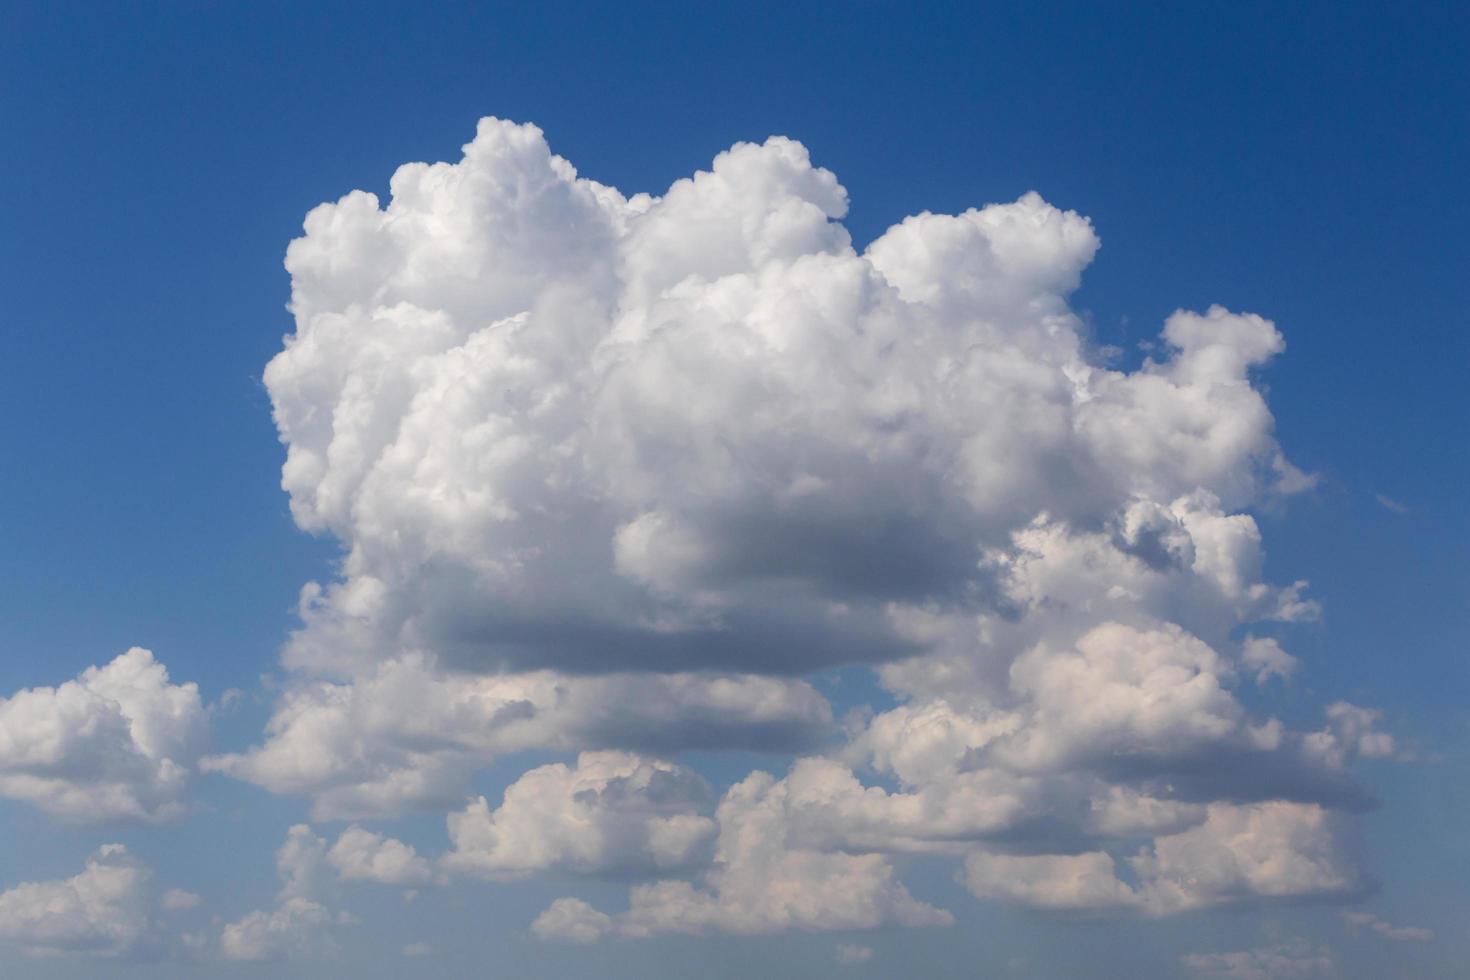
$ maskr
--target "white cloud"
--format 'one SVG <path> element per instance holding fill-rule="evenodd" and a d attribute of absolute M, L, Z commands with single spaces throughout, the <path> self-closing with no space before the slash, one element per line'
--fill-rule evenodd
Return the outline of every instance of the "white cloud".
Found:
<path fill-rule="evenodd" d="M 1273 676 L 1288 680 L 1299 665 L 1296 659 L 1286 653 L 1275 639 L 1248 636 L 1242 646 L 1241 658 L 1244 665 L 1255 672 L 1255 679 L 1258 685 L 1265 685 Z"/>
<path fill-rule="evenodd" d="M 1410 508 L 1406 505 L 1383 494 L 1376 494 L 1375 499 L 1384 508 L 1396 514 L 1404 515 L 1410 512 Z"/>
<path fill-rule="evenodd" d="M 1357 837 L 1348 818 L 1320 806 L 1276 801 L 1249 805 L 1211 804 L 1207 820 L 1198 827 L 1155 840 L 1153 851 L 1132 859 L 1133 870 L 1144 883 L 1145 907 L 1158 914 L 1261 898 L 1276 899 L 1342 897 L 1360 893 L 1367 886 L 1359 861 Z"/>
<path fill-rule="evenodd" d="M 1364 911 L 1344 911 L 1339 914 L 1352 930 L 1367 929 L 1382 937 L 1397 941 L 1427 942 L 1434 938 L 1433 931 L 1420 927 L 1395 925 Z"/>
<path fill-rule="evenodd" d="M 1018 856 L 974 851 L 966 859 L 963 880 L 971 892 L 981 898 L 1055 911 L 1102 911 L 1130 907 L 1136 904 L 1137 896 L 1133 889 L 1117 878 L 1115 862 L 1109 854 L 1098 852 L 1070 855 L 1048 855 Z"/>
<path fill-rule="evenodd" d="M 1316 805 L 1276 802 L 1246 805 L 1212 804 L 1203 823 L 1181 832 L 1157 837 L 1150 848 L 1127 860 L 1136 885 L 1123 881 L 1113 855 L 1100 851 L 1078 854 L 1011 855 L 975 850 L 966 857 L 964 882 L 976 896 L 1042 909 L 1097 912 L 1135 910 L 1154 916 L 1265 899 L 1300 899 L 1350 896 L 1361 892 L 1366 884 L 1357 862 L 1356 843 L 1343 818 Z"/>
<path fill-rule="evenodd" d="M 739 145 L 661 197 L 628 197 L 584 179 L 548 150 L 538 130 L 485 119 L 461 163 L 401 167 L 388 206 L 361 192 L 315 209 L 287 258 L 297 330 L 264 374 L 288 457 L 282 478 L 300 525 L 337 536 L 349 550 L 341 581 L 315 592 L 285 659 L 292 666 L 348 670 L 365 654 L 422 646 L 466 668 L 760 665 L 788 670 L 835 660 L 889 658 L 905 649 L 881 616 L 884 602 L 918 597 L 949 604 L 986 591 L 975 557 L 1044 510 L 1060 520 L 1094 520 L 1140 497 L 1165 501 L 1202 490 L 1231 506 L 1264 489 L 1279 458 L 1266 405 L 1247 375 L 1284 347 L 1275 326 L 1255 315 L 1175 313 L 1164 328 L 1170 356 L 1128 375 L 1091 363 L 1065 299 L 1098 246 L 1089 222 L 1031 195 L 954 217 L 928 214 L 906 220 L 857 254 L 841 224 L 847 194 L 790 139 Z"/>
<path fill-rule="evenodd" d="M 552 869 L 586 874 L 595 873 L 668 870 L 705 864 L 717 828 L 706 812 L 712 799 L 709 789 L 696 772 L 681 766 L 615 751 L 580 754 L 574 767 L 554 763 L 526 772 L 505 791 L 503 803 L 492 811 L 483 796 L 449 818 L 448 825 L 453 848 L 441 862 L 452 872 L 493 878 L 510 877 Z"/>
<path fill-rule="evenodd" d="M 460 806 L 472 772 L 500 754 L 535 747 L 565 749 L 624 747 L 662 751 L 731 745 L 758 749 L 809 742 L 832 725 L 827 702 L 806 683 L 782 678 L 691 674 L 566 677 L 549 671 L 480 677 L 437 671 L 422 657 L 409 656 L 388 661 L 354 683 L 317 683 L 293 688 L 284 696 L 268 726 L 265 744 L 247 753 L 206 759 L 204 765 L 262 785 L 273 791 L 311 793 L 315 819 L 363 819 L 415 808 Z"/>
<path fill-rule="evenodd" d="M 193 766 L 208 738 L 207 716 L 195 684 L 171 685 L 166 668 L 147 650 L 134 647 L 104 666 L 87 668 L 75 679 L 54 687 L 27 688 L 0 700 L 0 796 L 23 801 L 69 821 L 82 822 L 122 818 L 158 820 L 179 816 L 184 810 L 183 797 Z"/>
<path fill-rule="evenodd" d="M 792 839 L 782 799 L 782 784 L 767 774 L 756 772 L 729 790 L 715 814 L 719 827 L 713 863 L 698 885 L 675 878 L 632 887 L 628 911 L 616 917 L 592 915 L 592 909 L 576 901 L 559 906 L 537 932 L 547 938 L 573 937 L 583 942 L 614 933 L 634 939 L 669 933 L 701 934 L 714 933 L 760 934 L 795 929 L 814 931 L 869 929 L 885 925 L 916 927 L 952 924 L 952 914 L 915 899 L 897 878 L 891 861 L 879 854 L 853 854 L 809 848 Z"/>
<path fill-rule="evenodd" d="M 567 897 L 556 900 L 533 921 L 532 930 L 538 938 L 547 941 L 583 944 L 595 942 L 610 934 L 614 928 L 613 918 L 578 899 Z"/>
<path fill-rule="evenodd" d="M 242 918 L 223 927 L 220 940 L 222 955 L 230 960 L 260 961 L 277 960 L 292 956 L 313 955 L 330 946 L 327 934 L 334 920 L 328 909 L 320 903 L 294 896 L 281 902 L 271 909 L 252 911 Z"/>
<path fill-rule="evenodd" d="M 343 880 L 367 881 L 400 886 L 424 885 L 432 880 L 432 872 L 427 860 L 417 854 L 414 848 L 398 840 L 369 831 L 357 826 L 352 826 L 343 831 L 336 842 L 327 853 L 327 860 Z"/>
<path fill-rule="evenodd" d="M 579 178 L 532 127 L 485 119 L 458 164 L 406 165 L 393 176 L 391 202 L 358 192 L 313 210 L 287 256 L 296 328 L 264 374 L 287 459 L 282 477 L 297 524 L 344 546 L 336 580 L 303 588 L 300 625 L 282 653 L 288 682 L 261 746 L 206 763 L 275 792 L 310 794 L 314 818 L 364 819 L 417 807 L 453 810 L 445 869 L 497 878 L 539 871 L 661 873 L 614 916 L 564 898 L 532 926 L 544 939 L 941 924 L 949 914 L 914 899 L 897 878 L 894 851 L 965 853 L 965 881 L 980 896 L 1048 908 L 1166 912 L 1249 900 L 1351 895 L 1359 886 L 1345 811 L 1372 805 L 1350 772 L 1356 759 L 1403 756 L 1370 709 L 1333 704 L 1319 732 L 1251 714 L 1236 687 L 1291 676 L 1297 661 L 1253 624 L 1311 622 L 1320 612 L 1302 582 L 1269 583 L 1254 505 L 1313 485 L 1283 457 L 1256 373 L 1286 346 L 1270 320 L 1217 307 L 1172 313 L 1149 360 L 1119 371 L 1094 354 L 1067 298 L 1100 244 L 1088 220 L 1031 195 L 959 214 L 908 217 L 858 253 L 842 225 L 847 192 L 791 139 L 738 145 L 661 196 L 631 195 Z M 698 747 L 807 752 L 832 725 L 829 705 L 800 675 L 834 664 L 872 664 L 897 706 L 853 724 L 833 759 L 797 759 L 783 780 L 756 772 L 727 792 L 711 824 L 695 775 L 662 757 Z M 426 883 L 428 862 L 401 843 L 352 827 L 332 850 L 342 875 Z M 473 772 L 504 753 L 530 749 L 583 752 L 576 765 L 541 766 L 513 783 L 500 806 L 466 799 Z"/>
<path fill-rule="evenodd" d="M 201 896 L 183 889 L 174 888 L 165 891 L 160 900 L 161 907 L 167 911 L 182 911 L 192 909 L 200 905 L 202 901 Z"/>
<path fill-rule="evenodd" d="M 1018 659 L 1011 667 L 1012 687 L 1030 698 L 1037 716 L 1010 748 L 1028 768 L 1053 767 L 1084 755 L 1119 757 L 1185 753 L 1225 739 L 1241 729 L 1244 711 L 1223 685 L 1223 677 L 1229 670 L 1212 648 L 1173 625 L 1147 632 L 1113 622 L 1095 627 L 1078 640 L 1073 651 L 1053 651 L 1040 646 Z"/>
<path fill-rule="evenodd" d="M 1181 959 L 1185 967 L 1200 976 L 1223 978 L 1227 980 L 1288 980 L 1288 978 L 1327 977 L 1336 975 L 1336 965 L 1328 950 L 1297 941 L 1276 946 L 1233 952 L 1188 954 Z"/>
<path fill-rule="evenodd" d="M 331 928 L 342 918 L 325 904 L 322 893 L 328 852 L 326 841 L 315 835 L 306 824 L 290 827 L 285 843 L 276 853 L 276 870 L 283 883 L 272 908 L 252 911 L 236 921 L 225 924 L 220 933 L 220 950 L 227 960 L 267 961 L 294 957 L 319 955 L 335 949 Z"/>
<path fill-rule="evenodd" d="M 101 956 L 120 956 L 134 952 L 147 939 L 151 927 L 145 885 L 148 873 L 120 844 L 106 844 L 88 859 L 85 869 L 70 879 L 20 883 L 0 893 L 0 941 L 15 943 L 34 954 L 79 953 Z"/>
<path fill-rule="evenodd" d="M 845 965 L 851 965 L 866 962 L 874 956 L 874 950 L 870 947 L 853 944 L 838 944 L 835 951 L 835 956 L 838 962 Z"/>

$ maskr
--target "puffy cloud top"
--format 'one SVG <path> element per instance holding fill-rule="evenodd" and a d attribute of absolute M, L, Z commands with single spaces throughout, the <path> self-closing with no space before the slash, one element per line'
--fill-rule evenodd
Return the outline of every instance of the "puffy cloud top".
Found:
<path fill-rule="evenodd" d="M 443 862 L 450 870 L 490 877 L 508 877 L 551 868 L 586 873 L 680 868 L 704 863 L 715 832 L 715 822 L 702 814 L 711 794 L 703 779 L 685 767 L 622 753 L 582 753 L 574 768 L 558 764 L 532 769 L 507 789 L 503 804 L 492 812 L 483 796 L 449 819 L 449 834 L 455 848 Z"/>
<path fill-rule="evenodd" d="M 0 796 L 22 800 L 68 820 L 87 821 L 119 818 L 162 819 L 182 813 L 182 796 L 193 766 L 208 741 L 208 720 L 195 683 L 171 685 L 166 668 L 147 649 L 133 648 L 102 667 L 89 667 L 75 679 L 54 687 L 27 688 L 0 700 Z"/>
<path fill-rule="evenodd" d="M 147 936 L 150 924 L 146 890 L 147 871 L 129 855 L 121 844 L 107 844 L 98 849 L 88 860 L 84 870 L 69 879 L 22 883 L 0 893 L 0 940 L 14 942 L 35 953 L 83 953 L 102 956 L 117 956 L 132 953 Z"/>
<path fill-rule="evenodd" d="M 824 662 L 889 659 L 912 649 L 883 613 L 887 602 L 922 602 L 975 611 L 994 601 L 993 568 L 979 559 L 1043 511 L 1059 519 L 1096 523 L 1142 497 L 1165 502 L 1205 488 L 1228 505 L 1250 500 L 1278 461 L 1268 409 L 1247 374 L 1283 347 L 1270 322 L 1221 310 L 1175 314 L 1163 331 L 1169 357 L 1127 374 L 1091 360 L 1065 299 L 1098 246 L 1089 222 L 1031 195 L 955 217 L 927 214 L 905 220 L 858 254 L 841 225 L 846 191 L 793 140 L 738 145 L 660 197 L 624 195 L 578 176 L 533 127 L 486 119 L 459 163 L 401 167 L 388 206 L 361 192 L 315 209 L 287 257 L 297 329 L 264 374 L 288 457 L 283 476 L 299 524 L 337 536 L 348 549 L 342 580 L 308 596 L 305 625 L 286 653 L 289 664 L 348 672 L 363 656 L 426 648 L 459 668 L 555 666 L 583 671 L 639 666 L 799 671 Z"/>
<path fill-rule="evenodd" d="M 909 216 L 859 251 L 842 225 L 847 192 L 789 138 L 736 146 L 659 196 L 624 193 L 578 176 L 534 128 L 487 118 L 458 162 L 400 167 L 388 203 L 360 191 L 314 209 L 287 254 L 295 329 L 264 373 L 287 458 L 282 477 L 297 524 L 343 544 L 336 580 L 303 588 L 300 626 L 283 651 L 290 678 L 263 745 L 207 764 L 279 792 L 310 793 L 315 817 L 365 819 L 415 806 L 445 809 L 452 848 L 436 861 L 360 826 L 312 847 L 345 878 L 414 885 L 456 872 L 500 879 L 538 872 L 638 875 L 625 910 L 602 911 L 573 896 L 555 901 L 531 927 L 542 939 L 946 924 L 951 915 L 913 896 L 899 878 L 903 853 L 952 855 L 975 896 L 1047 909 L 1161 915 L 1245 901 L 1352 897 L 1364 888 L 1350 814 L 1373 803 L 1351 775 L 1355 760 L 1402 755 L 1372 709 L 1337 702 L 1319 730 L 1298 730 L 1255 710 L 1240 688 L 1291 681 L 1288 626 L 1318 616 L 1304 582 L 1268 583 L 1256 504 L 1312 486 L 1276 446 L 1270 409 L 1253 375 L 1285 348 L 1270 320 L 1217 307 L 1171 314 L 1148 358 L 1127 371 L 1093 347 L 1067 299 L 1100 245 L 1090 221 L 1034 195 L 957 214 Z M 831 707 L 801 676 L 831 664 L 872 664 L 893 705 L 848 717 L 845 745 L 736 782 L 714 806 L 698 776 L 671 757 L 692 747 L 810 751 L 831 728 Z M 227 929 L 232 955 L 277 955 L 326 911 L 303 891 Z M 498 806 L 469 796 L 470 775 L 497 754 L 529 749 L 582 753 L 521 775 Z"/>

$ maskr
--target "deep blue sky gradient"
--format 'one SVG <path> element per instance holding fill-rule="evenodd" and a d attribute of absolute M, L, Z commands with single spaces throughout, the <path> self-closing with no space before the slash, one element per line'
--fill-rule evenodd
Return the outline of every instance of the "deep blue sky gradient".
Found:
<path fill-rule="evenodd" d="M 196 679 L 211 700 L 231 686 L 259 692 L 303 581 L 324 575 L 335 547 L 294 530 L 278 483 L 281 458 L 259 372 L 290 328 L 282 255 L 308 208 L 358 187 L 384 194 L 393 167 L 408 160 L 455 159 L 482 114 L 536 122 L 581 173 L 626 191 L 660 191 L 737 140 L 790 134 L 848 187 L 859 245 L 908 214 L 1009 200 L 1030 189 L 1093 218 L 1104 245 L 1078 297 L 1100 340 L 1134 358 L 1172 309 L 1220 303 L 1276 319 L 1289 345 L 1265 376 L 1282 443 L 1297 464 L 1322 475 L 1320 488 L 1261 518 L 1274 579 L 1311 578 L 1326 621 L 1291 634 L 1312 695 L 1384 706 L 1392 729 L 1419 742 L 1425 763 L 1368 771 L 1389 806 L 1368 821 L 1387 895 L 1430 925 L 1464 915 L 1470 849 L 1463 837 L 1470 783 L 1470 598 L 1466 381 L 1470 253 L 1470 4 L 1264 4 L 595 4 L 4 3 L 0 16 L 0 690 L 59 681 L 134 644 L 151 647 L 179 679 Z M 49 859 L 36 816 L 0 805 L 13 843 L 0 846 L 0 882 L 75 868 L 85 834 Z M 258 815 L 240 846 L 265 855 L 300 806 L 213 779 L 213 805 Z M 248 698 L 216 736 L 237 749 L 256 733 L 266 706 Z M 963 942 L 950 935 L 895 937 L 903 947 Z M 1020 935 L 1037 938 L 1053 927 L 1026 919 Z"/>

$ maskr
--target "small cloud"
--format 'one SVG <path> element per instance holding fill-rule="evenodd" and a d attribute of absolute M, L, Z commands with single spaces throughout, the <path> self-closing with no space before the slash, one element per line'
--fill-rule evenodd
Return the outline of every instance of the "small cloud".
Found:
<path fill-rule="evenodd" d="M 1376 495 L 1377 502 L 1386 509 L 1397 514 L 1407 514 L 1411 510 L 1408 506 L 1380 493 Z"/>
<path fill-rule="evenodd" d="M 227 712 L 232 710 L 240 704 L 245 696 L 243 691 L 238 688 L 229 688 L 221 694 L 214 707 L 218 712 Z"/>
<path fill-rule="evenodd" d="M 1432 931 L 1422 927 L 1396 926 L 1364 911 L 1345 911 L 1340 914 L 1350 931 L 1356 932 L 1360 929 L 1367 929 L 1389 939 L 1397 941 L 1424 942 L 1432 940 L 1434 935 Z"/>
<path fill-rule="evenodd" d="M 429 944 L 422 942 L 417 942 L 405 945 L 401 949 L 402 956 L 411 957 L 421 957 L 430 955 L 432 952 L 432 948 Z"/>
<path fill-rule="evenodd" d="M 163 909 L 171 911 L 180 911 L 197 907 L 201 902 L 201 896 L 182 889 L 175 888 L 167 890 L 162 896 L 160 902 Z"/>
<path fill-rule="evenodd" d="M 871 947 L 853 944 L 840 944 L 836 946 L 835 955 L 838 962 L 844 964 L 856 964 L 865 962 L 871 959 L 875 953 Z"/>
<path fill-rule="evenodd" d="M 1336 965 L 1327 949 L 1313 947 L 1300 940 L 1278 946 L 1223 953 L 1201 953 L 1185 955 L 1182 959 L 1183 965 L 1195 975 L 1223 980 L 1276 980 L 1283 978 L 1327 977 L 1336 974 Z"/>

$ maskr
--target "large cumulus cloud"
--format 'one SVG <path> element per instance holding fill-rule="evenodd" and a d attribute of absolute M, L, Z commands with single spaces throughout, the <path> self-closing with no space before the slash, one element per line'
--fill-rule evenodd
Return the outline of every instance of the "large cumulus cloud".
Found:
<path fill-rule="evenodd" d="M 288 457 L 283 479 L 299 524 L 337 536 L 346 550 L 342 579 L 310 594 L 287 663 L 337 671 L 406 646 L 427 649 L 469 671 L 531 666 L 602 672 L 624 667 L 761 669 L 794 673 L 824 663 L 887 659 L 913 648 L 884 612 L 895 601 L 970 611 L 996 605 L 995 569 L 980 559 L 1040 513 L 1092 526 L 1140 499 L 1167 502 L 1204 488 L 1238 506 L 1285 467 L 1271 437 L 1271 415 L 1246 373 L 1282 349 L 1280 333 L 1256 315 L 1177 313 L 1164 329 L 1168 357 L 1128 374 L 1090 360 L 1065 298 L 1098 246 L 1089 222 L 1033 196 L 961 215 L 910 218 L 857 254 L 841 224 L 846 192 L 789 139 L 739 145 L 660 198 L 624 196 L 583 178 L 548 150 L 538 130 L 485 120 L 461 163 L 401 167 L 387 208 L 362 192 L 315 209 L 287 257 L 297 329 L 264 374 Z"/>
<path fill-rule="evenodd" d="M 858 251 L 842 224 L 847 192 L 789 138 L 736 146 L 659 196 L 625 194 L 579 176 L 532 127 L 485 119 L 459 162 L 400 167 L 387 204 L 362 191 L 313 209 L 287 256 L 296 329 L 264 374 L 287 457 L 282 478 L 298 525 L 342 544 L 336 578 L 303 588 L 300 626 L 282 652 L 289 683 L 262 745 L 208 764 L 276 791 L 312 794 L 316 817 L 366 819 L 415 805 L 455 811 L 444 869 L 501 878 L 541 870 L 647 873 L 622 913 L 563 898 L 535 926 L 547 938 L 940 923 L 948 919 L 898 882 L 895 852 L 952 853 L 976 895 L 1049 908 L 1167 912 L 1254 899 L 1356 894 L 1362 888 L 1348 814 L 1373 803 L 1351 774 L 1356 759 L 1398 754 L 1369 708 L 1333 703 L 1317 727 L 1294 728 L 1252 709 L 1251 688 L 1291 681 L 1290 626 L 1318 615 L 1304 582 L 1269 583 L 1254 506 L 1312 485 L 1282 454 L 1256 373 L 1285 347 L 1270 320 L 1217 307 L 1169 316 L 1149 357 L 1130 370 L 1095 348 L 1067 299 L 1100 245 L 1089 220 L 1032 195 L 955 215 L 910 216 Z M 848 721 L 845 745 L 797 759 L 781 777 L 756 772 L 707 806 L 698 779 L 669 757 L 691 747 L 808 751 L 832 730 L 830 707 L 802 675 L 837 664 L 871 664 L 891 706 Z M 586 752 L 574 767 L 553 764 L 521 777 L 498 806 L 468 797 L 469 776 L 496 755 L 528 748 Z M 338 862 L 364 879 L 427 880 L 430 865 L 360 830 Z"/>

